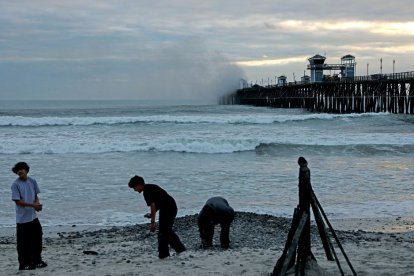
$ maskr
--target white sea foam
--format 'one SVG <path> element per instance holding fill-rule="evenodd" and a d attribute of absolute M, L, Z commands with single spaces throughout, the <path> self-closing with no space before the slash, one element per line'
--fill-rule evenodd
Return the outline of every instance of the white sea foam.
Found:
<path fill-rule="evenodd" d="M 220 140 L 215 140 L 179 139 L 165 141 L 155 141 L 136 144 L 134 141 L 109 141 L 106 143 L 94 143 L 94 141 L 87 142 L 73 141 L 69 140 L 63 141 L 43 141 L 33 144 L 27 144 L 23 142 L 17 145 L 15 140 L 0 145 L 0 153 L 5 154 L 56 154 L 79 153 L 94 153 L 117 152 L 141 152 L 145 151 L 174 152 L 205 153 L 228 153 L 254 150 L 261 142 L 248 140 L 232 140 L 228 139 Z"/>
<path fill-rule="evenodd" d="M 103 140 L 99 137 L 90 140 L 84 139 L 80 140 L 59 138 L 60 139 L 41 140 L 35 141 L 29 144 L 22 140 L 4 140 L 0 147 L 0 154 L 69 154 L 73 153 L 82 154 L 91 154 L 111 152 L 175 152 L 196 153 L 219 154 L 252 151 L 257 150 L 267 152 L 279 152 L 297 149 L 305 149 L 317 152 L 322 152 L 326 151 L 333 152 L 355 152 L 363 154 L 372 154 L 389 152 L 391 154 L 405 153 L 413 150 L 413 144 L 407 140 L 407 144 L 374 144 L 363 140 L 358 142 L 352 140 L 320 141 L 316 141 L 317 137 L 307 141 L 300 141 L 300 138 L 288 140 L 286 136 L 284 141 L 273 141 L 268 138 L 261 138 L 249 139 L 235 138 L 219 139 L 208 137 L 204 139 L 184 138 L 163 139 L 163 138 L 138 143 L 132 140 Z"/>
<path fill-rule="evenodd" d="M 15 116 L 0 116 L 0 126 L 21 126 L 25 127 L 52 126 L 84 126 L 100 124 L 105 125 L 144 123 L 201 123 L 224 124 L 268 124 L 290 122 L 295 121 L 318 120 L 332 120 L 338 118 L 353 118 L 369 116 L 382 116 L 388 113 L 349 114 L 333 114 L 311 113 L 313 114 L 295 115 L 283 115 L 259 114 L 227 115 L 223 114 L 213 115 L 162 115 L 140 116 L 122 116 L 100 117 L 37 117 Z"/>
<path fill-rule="evenodd" d="M 379 116 L 373 114 L 369 115 L 355 114 L 344 115 L 322 114 L 287 115 L 272 115 L 268 114 L 252 115 L 248 113 L 244 115 L 229 115 L 177 116 L 164 115 L 125 117 L 47 117 L 26 119 L 22 117 L 0 117 L 1 124 L 7 125 L 13 121 L 19 126 L 4 126 L 0 136 L 0 154 L 69 154 L 74 153 L 89 154 L 112 152 L 178 152 L 214 154 L 253 151 L 257 150 L 278 152 L 296 148 L 306 148 L 321 151 L 351 151 L 372 154 L 379 152 L 407 152 L 414 143 L 414 138 L 410 132 L 406 133 L 401 132 L 371 133 L 357 127 L 353 130 L 329 127 L 333 124 L 322 124 L 327 130 L 319 131 L 322 127 L 317 124 L 318 132 L 306 122 L 300 125 L 287 123 L 279 126 L 269 126 L 268 124 L 276 121 L 291 120 L 291 122 L 314 119 L 321 120 L 329 120 L 337 117 L 341 120 L 364 116 Z M 132 125 L 119 125 L 138 122 L 149 122 L 145 126 Z M 345 127 L 354 129 L 354 122 L 342 122 Z M 154 122 L 167 122 L 173 124 L 166 126 Z M 340 122 L 335 118 L 333 126 Z M 80 124 L 75 127 L 65 127 L 76 124 Z M 38 129 L 34 126 L 44 126 Z M 61 126 L 55 129 L 54 125 Z"/>

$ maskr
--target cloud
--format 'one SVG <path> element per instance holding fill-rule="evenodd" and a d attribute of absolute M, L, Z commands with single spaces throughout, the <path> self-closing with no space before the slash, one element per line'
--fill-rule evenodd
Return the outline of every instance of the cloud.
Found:
<path fill-rule="evenodd" d="M 306 62 L 308 56 L 302 56 L 298 57 L 294 57 L 278 59 L 268 59 L 258 60 L 242 61 L 238 61 L 234 63 L 241 66 L 251 67 L 258 66 L 281 65 L 285 65 L 291 63 L 296 63 L 300 62 L 301 63 Z"/>
<path fill-rule="evenodd" d="M 240 78 L 246 78 L 243 70 L 238 66 L 233 64 L 219 52 L 212 52 L 207 50 L 200 39 L 195 38 L 152 50 L 151 59 L 141 61 L 134 64 L 143 70 L 135 70 L 136 75 L 135 77 L 139 82 L 137 93 L 140 97 L 151 97 L 161 99 L 182 99 L 203 100 L 211 103 L 216 102 L 218 97 L 236 90 L 239 86 Z"/>
<path fill-rule="evenodd" d="M 198 92 L 193 88 L 198 87 L 202 94 L 214 95 L 222 87 L 208 86 L 208 82 L 223 83 L 226 75 L 234 83 L 240 76 L 252 80 L 278 75 L 282 72 L 288 76 L 295 72 L 301 75 L 307 64 L 307 58 L 317 53 L 326 54 L 328 63 L 337 63 L 344 54 L 354 54 L 358 64 L 373 63 L 382 58 L 396 61 L 398 70 L 411 72 L 414 68 L 414 44 L 412 39 L 414 34 L 414 7 L 409 0 L 375 1 L 362 0 L 338 6 L 327 0 L 316 1 L 311 4 L 305 0 L 277 1 L 263 0 L 256 3 L 244 0 L 212 1 L 178 0 L 172 2 L 164 0 L 154 1 L 110 0 L 94 1 L 74 0 L 0 1 L 0 89 L 0 98 L 13 95 L 37 97 L 66 97 L 70 95 L 82 97 L 141 97 L 153 96 L 162 97 L 162 93 L 144 94 L 150 84 L 153 91 L 171 91 L 172 84 L 185 95 L 195 97 Z M 391 63 L 385 63 L 384 72 L 391 70 Z M 214 92 L 203 92 L 210 88 Z M 38 91 L 31 94 L 27 90 Z"/>

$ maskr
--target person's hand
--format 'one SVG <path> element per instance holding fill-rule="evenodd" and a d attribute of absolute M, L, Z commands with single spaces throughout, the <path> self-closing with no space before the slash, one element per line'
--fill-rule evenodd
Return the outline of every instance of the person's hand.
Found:
<path fill-rule="evenodd" d="M 40 202 L 35 202 L 37 203 L 34 203 L 33 208 L 34 206 L 35 211 L 39 211 L 38 212 L 42 210 L 42 204 L 38 203 Z"/>
<path fill-rule="evenodd" d="M 150 230 L 151 232 L 155 232 L 156 228 L 156 226 L 155 222 L 151 222 L 150 226 Z"/>

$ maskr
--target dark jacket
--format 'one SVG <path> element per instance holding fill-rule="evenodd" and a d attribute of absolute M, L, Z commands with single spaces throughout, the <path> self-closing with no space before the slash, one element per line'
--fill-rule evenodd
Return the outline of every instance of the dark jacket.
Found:
<path fill-rule="evenodd" d="M 230 223 L 234 218 L 234 211 L 227 201 L 227 200 L 221 197 L 212 197 L 207 201 L 198 216 L 198 225 L 201 226 L 207 224 Z"/>
<path fill-rule="evenodd" d="M 149 207 L 153 203 L 155 203 L 156 209 L 157 210 L 162 210 L 177 209 L 176 203 L 173 197 L 169 195 L 166 191 L 157 185 L 153 184 L 145 184 L 143 193 L 145 201 Z"/>

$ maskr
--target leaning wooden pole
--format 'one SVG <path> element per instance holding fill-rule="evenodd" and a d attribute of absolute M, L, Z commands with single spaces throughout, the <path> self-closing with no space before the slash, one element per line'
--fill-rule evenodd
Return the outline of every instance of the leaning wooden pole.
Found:
<path fill-rule="evenodd" d="M 289 267 L 289 265 L 296 252 L 296 248 L 298 244 L 300 236 L 301 236 L 303 230 L 306 223 L 307 218 L 310 215 L 304 212 L 303 213 L 299 223 L 294 235 L 291 243 L 289 247 L 280 272 L 278 274 L 276 267 L 275 265 L 275 267 L 272 276 L 285 276 L 287 271 Z"/>
<path fill-rule="evenodd" d="M 342 246 L 336 234 L 325 213 L 313 190 L 311 192 L 313 196 L 316 203 L 317 203 L 318 207 L 322 214 L 328 226 L 331 231 L 334 238 L 346 260 L 354 276 L 358 276 L 357 275 L 351 263 Z"/>
<path fill-rule="evenodd" d="M 330 240 L 329 239 L 327 234 L 326 227 L 324 223 L 321 215 L 317 205 L 315 201 L 314 195 L 315 194 L 311 193 L 311 202 L 310 200 L 311 205 L 314 215 L 315 220 L 321 240 L 325 251 L 326 256 L 328 261 L 333 261 L 334 259 L 332 255 L 331 247 L 329 245 Z"/>
<path fill-rule="evenodd" d="M 313 211 L 316 223 L 317 223 L 319 233 L 323 244 L 327 258 L 329 261 L 335 260 L 336 263 L 341 274 L 341 276 L 344 276 L 344 273 L 340 264 L 339 259 L 336 253 L 332 243 L 327 234 L 325 224 L 323 220 L 316 202 L 315 199 L 314 193 L 311 193 L 311 204 Z M 328 249 L 324 247 L 328 245 Z M 332 258 L 332 254 L 333 256 L 335 258 Z"/>
<path fill-rule="evenodd" d="M 329 240 L 329 245 L 335 258 L 335 261 L 338 267 L 338 269 L 340 272 L 341 276 L 344 276 L 345 275 L 340 264 L 338 256 L 337 256 L 332 243 Z"/>
<path fill-rule="evenodd" d="M 299 212 L 297 208 L 295 208 L 293 214 L 291 226 L 289 230 L 283 252 L 281 256 L 277 261 L 272 273 L 273 276 L 279 275 L 286 257 L 296 231 L 298 227 L 300 221 Z M 293 266 L 295 262 L 291 260 L 289 266 Z"/>

